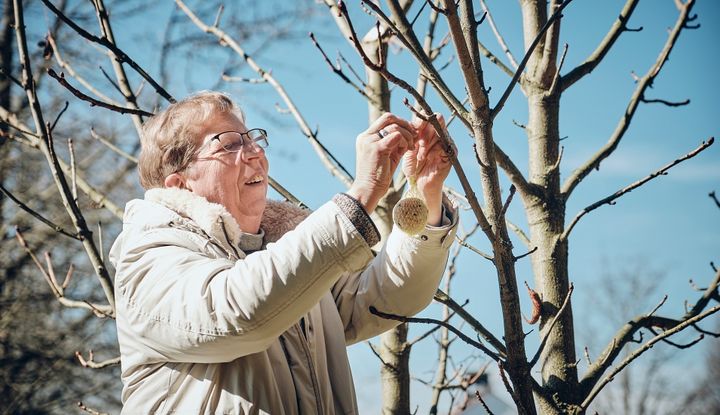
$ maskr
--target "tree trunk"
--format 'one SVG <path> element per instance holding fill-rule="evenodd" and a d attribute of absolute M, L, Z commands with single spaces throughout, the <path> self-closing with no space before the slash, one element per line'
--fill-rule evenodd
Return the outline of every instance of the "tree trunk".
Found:
<path fill-rule="evenodd" d="M 10 72 L 14 65 L 12 64 L 13 60 L 14 43 L 12 26 L 14 11 L 12 1 L 6 1 L 3 9 L 2 22 L 0 34 L 0 67 L 4 70 Z M 2 124 L 0 126 L 0 184 L 4 184 L 6 165 L 6 161 L 9 151 L 5 134 L 9 131 L 8 125 Z M 11 112 L 10 102 L 12 82 L 10 78 L 0 74 L 0 106 Z M 4 213 L 3 206 L 5 199 L 4 196 L 0 198 L 0 229 L 3 229 L 4 219 Z"/>
<path fill-rule="evenodd" d="M 560 27 L 557 21 L 547 32 L 543 41 L 538 44 L 528 63 L 523 86 L 528 99 L 529 116 L 526 131 L 528 138 L 529 168 L 529 182 L 539 190 L 538 195 L 524 200 L 530 231 L 531 248 L 539 248 L 531 257 L 535 287 L 542 297 L 541 328 L 540 337 L 546 336 L 548 324 L 554 317 L 564 301 L 569 289 L 567 241 L 560 241 L 559 236 L 563 233 L 565 218 L 565 200 L 560 191 L 560 177 L 558 162 L 560 142 L 559 123 L 560 87 L 553 88 L 553 79 L 556 73 L 557 46 Z M 557 394 L 558 400 L 567 403 L 578 403 L 579 397 L 569 396 L 571 391 L 577 390 L 578 379 L 577 375 L 572 308 L 569 304 L 549 336 L 540 358 L 542 382 L 550 391 L 550 396 Z M 523 22 L 526 48 L 548 19 L 546 1 L 523 1 Z M 562 413 L 569 408 L 560 408 L 549 402 L 540 399 L 539 407 L 542 414 Z"/>
<path fill-rule="evenodd" d="M 407 345 L 407 324 L 404 323 L 382 334 L 379 352 L 382 362 L 380 366 L 381 375 L 382 409 L 382 414 L 410 414 L 410 370 L 409 365 L 410 349 Z M 366 68 L 366 93 L 371 98 L 368 102 L 369 123 L 373 122 L 385 112 L 390 111 L 390 93 L 387 80 L 376 72 Z M 391 186 L 388 192 L 379 203 L 372 216 L 381 236 L 381 242 L 376 246 L 382 246 L 386 241 L 393 227 L 392 212 L 394 206 L 400 198 L 402 191 L 397 191 Z M 380 51 L 376 40 L 369 40 L 376 32 L 371 30 L 363 43 L 366 54 L 376 63 L 381 52 L 383 61 L 387 60 L 387 47 Z"/>

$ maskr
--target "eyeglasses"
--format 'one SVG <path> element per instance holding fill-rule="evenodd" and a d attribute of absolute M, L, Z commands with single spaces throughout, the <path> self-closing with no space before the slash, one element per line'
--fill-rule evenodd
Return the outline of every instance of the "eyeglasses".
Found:
<path fill-rule="evenodd" d="M 267 133 L 265 129 L 255 128 L 247 131 L 248 132 L 228 131 L 222 132 L 215 135 L 207 142 L 197 149 L 198 154 L 203 148 L 207 146 L 215 140 L 218 140 L 221 147 L 228 152 L 238 152 L 243 149 L 246 145 L 250 145 L 254 144 L 261 148 L 267 148 L 269 144 L 267 138 Z"/>

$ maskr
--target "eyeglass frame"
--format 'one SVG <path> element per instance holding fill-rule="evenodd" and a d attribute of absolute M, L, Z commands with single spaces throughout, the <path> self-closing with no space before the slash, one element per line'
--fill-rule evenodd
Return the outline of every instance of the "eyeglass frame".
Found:
<path fill-rule="evenodd" d="M 236 153 L 242 150 L 248 143 L 257 144 L 261 148 L 265 148 L 269 146 L 268 135 L 266 130 L 261 128 L 255 128 L 242 132 L 234 130 L 229 130 L 218 133 L 212 136 L 207 142 L 203 144 L 196 150 L 196 154 L 198 154 L 206 147 L 210 145 L 212 141 L 217 139 L 221 144 L 220 148 L 226 152 L 231 153 Z M 229 150 L 223 146 L 220 140 L 220 136 L 226 133 L 238 133 L 241 137 L 242 143 L 240 149 L 236 150 Z M 260 138 L 254 139 L 250 137 L 250 132 L 257 131 L 261 132 L 263 136 L 262 141 L 263 139 L 267 145 L 263 146 L 257 142 Z"/>

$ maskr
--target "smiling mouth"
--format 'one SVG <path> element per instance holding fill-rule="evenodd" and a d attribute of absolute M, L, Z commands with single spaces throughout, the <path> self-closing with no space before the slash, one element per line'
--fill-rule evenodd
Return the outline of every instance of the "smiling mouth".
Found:
<path fill-rule="evenodd" d="M 262 183 L 264 180 L 263 176 L 259 175 L 254 175 L 250 180 L 245 183 L 247 185 L 252 185 L 260 183 Z"/>

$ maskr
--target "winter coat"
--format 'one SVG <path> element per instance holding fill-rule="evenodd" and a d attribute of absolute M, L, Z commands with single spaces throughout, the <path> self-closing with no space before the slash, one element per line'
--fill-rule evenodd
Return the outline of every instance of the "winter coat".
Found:
<path fill-rule="evenodd" d="M 368 307 L 399 315 L 415 315 L 431 301 L 444 269 L 457 226 L 457 211 L 446 203 L 446 226 L 427 229 L 414 238 L 394 229 L 380 252 L 376 256 L 340 207 L 330 201 L 311 214 L 284 202 L 268 202 L 261 227 L 265 235 L 254 253 L 240 250 L 254 236 L 243 233 L 226 209 L 184 189 L 150 189 L 143 199 L 127 203 L 122 232 L 112 247 L 110 259 L 115 267 L 115 292 L 118 336 L 121 356 L 123 414 L 175 413 L 190 414 L 355 414 L 358 410 L 345 346 L 370 338 L 398 324 L 371 314 Z"/>

